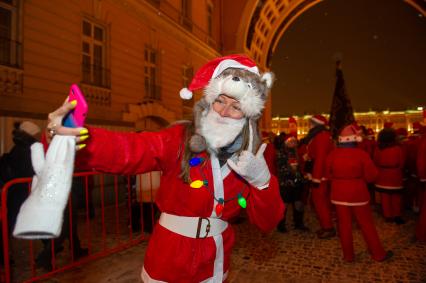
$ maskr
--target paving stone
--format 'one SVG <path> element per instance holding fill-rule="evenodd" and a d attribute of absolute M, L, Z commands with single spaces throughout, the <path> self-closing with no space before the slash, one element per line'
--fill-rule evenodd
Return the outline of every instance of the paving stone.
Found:
<path fill-rule="evenodd" d="M 234 225 L 237 239 L 231 262 L 231 268 L 228 279 L 229 283 L 291 282 L 316 283 L 322 282 L 341 283 L 364 282 L 426 282 L 426 245 L 413 241 L 414 228 L 417 216 L 410 214 L 406 216 L 407 223 L 399 226 L 391 223 L 385 223 L 381 217 L 374 213 L 377 229 L 385 249 L 394 251 L 394 257 L 388 261 L 380 263 L 371 259 L 359 229 L 354 229 L 354 246 L 356 255 L 354 263 L 347 263 L 343 261 L 340 243 L 337 237 L 325 240 L 317 239 L 314 233 L 320 227 L 312 211 L 308 209 L 306 216 L 306 223 L 312 232 L 307 233 L 291 230 L 290 225 L 288 232 L 283 234 L 276 231 L 266 235 L 261 233 L 247 221 Z M 146 242 L 108 257 L 94 261 L 76 269 L 65 272 L 42 282 L 77 282 L 81 283 L 106 282 L 140 282 L 140 274 Z"/>

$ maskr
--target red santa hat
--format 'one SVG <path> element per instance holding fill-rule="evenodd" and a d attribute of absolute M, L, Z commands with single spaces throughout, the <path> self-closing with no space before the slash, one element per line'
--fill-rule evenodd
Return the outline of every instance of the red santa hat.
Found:
<path fill-rule="evenodd" d="M 339 143 L 357 142 L 361 142 L 362 140 L 361 134 L 362 132 L 361 128 L 356 124 L 354 123 L 344 127 L 340 133 L 338 139 Z"/>
<path fill-rule="evenodd" d="M 197 71 L 188 87 L 180 90 L 180 97 L 183 99 L 191 99 L 193 91 L 206 88 L 205 95 L 206 100 L 211 104 L 221 93 L 226 93 L 226 95 L 236 99 L 240 102 L 242 111 L 244 112 L 247 117 L 255 116 L 260 114 L 264 106 L 266 96 L 259 94 L 257 89 L 254 89 L 251 84 L 240 84 L 237 86 L 234 84 L 228 84 L 224 79 L 218 82 L 214 81 L 222 74 L 222 72 L 229 68 L 242 69 L 257 75 L 261 81 L 265 82 L 267 88 L 270 89 L 272 87 L 273 77 L 271 73 L 260 74 L 255 62 L 246 56 L 244 55 L 231 55 L 223 57 L 217 58 L 210 61 L 204 65 Z"/>
<path fill-rule="evenodd" d="M 290 125 L 290 123 L 292 123 L 297 125 L 297 122 L 295 118 L 291 116 L 290 116 L 288 121 Z"/>
<path fill-rule="evenodd" d="M 419 133 L 422 127 L 421 123 L 417 121 L 412 123 L 413 133 Z"/>
<path fill-rule="evenodd" d="M 367 131 L 367 137 L 374 137 L 375 135 L 374 130 L 372 128 L 368 128 Z"/>
<path fill-rule="evenodd" d="M 392 128 L 392 127 L 394 123 L 392 122 L 385 122 L 383 127 L 386 128 Z"/>
<path fill-rule="evenodd" d="M 324 116 L 318 114 L 313 116 L 310 119 L 312 122 L 318 125 L 328 125 L 328 121 L 327 120 Z"/>
<path fill-rule="evenodd" d="M 408 136 L 408 132 L 406 128 L 398 128 L 396 131 L 397 136 L 403 137 L 407 137 Z"/>

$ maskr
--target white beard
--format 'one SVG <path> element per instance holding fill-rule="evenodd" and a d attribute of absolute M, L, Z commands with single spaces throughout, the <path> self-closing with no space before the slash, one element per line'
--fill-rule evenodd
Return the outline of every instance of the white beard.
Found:
<path fill-rule="evenodd" d="M 236 119 L 225 117 L 220 116 L 217 112 L 210 108 L 206 116 L 201 117 L 201 134 L 206 140 L 208 147 L 216 151 L 220 148 L 224 147 L 232 143 L 241 132 L 246 122 L 246 118 Z"/>

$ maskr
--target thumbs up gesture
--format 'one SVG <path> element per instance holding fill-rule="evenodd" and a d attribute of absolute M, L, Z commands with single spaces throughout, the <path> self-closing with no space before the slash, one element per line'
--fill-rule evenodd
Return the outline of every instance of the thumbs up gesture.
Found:
<path fill-rule="evenodd" d="M 268 167 L 264 158 L 263 154 L 267 145 L 268 144 L 263 143 L 260 147 L 255 156 L 249 151 L 242 151 L 236 163 L 230 159 L 227 160 L 228 165 L 238 174 L 242 177 L 253 186 L 259 189 L 263 189 L 269 186 L 269 183 L 271 175 Z"/>

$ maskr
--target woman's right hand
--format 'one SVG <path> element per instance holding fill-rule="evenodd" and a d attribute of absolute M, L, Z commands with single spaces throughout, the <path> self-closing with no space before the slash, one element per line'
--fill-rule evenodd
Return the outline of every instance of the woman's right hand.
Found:
<path fill-rule="evenodd" d="M 62 124 L 63 119 L 67 113 L 76 107 L 77 101 L 75 100 L 68 102 L 68 97 L 61 107 L 52 112 L 48 114 L 48 121 L 46 131 L 46 137 L 48 144 L 53 139 L 54 135 L 62 135 L 75 136 L 77 145 L 76 148 L 78 150 L 84 148 L 86 145 L 81 142 L 85 141 L 89 137 L 88 133 L 88 129 L 83 127 L 74 128 L 64 127 Z"/>

